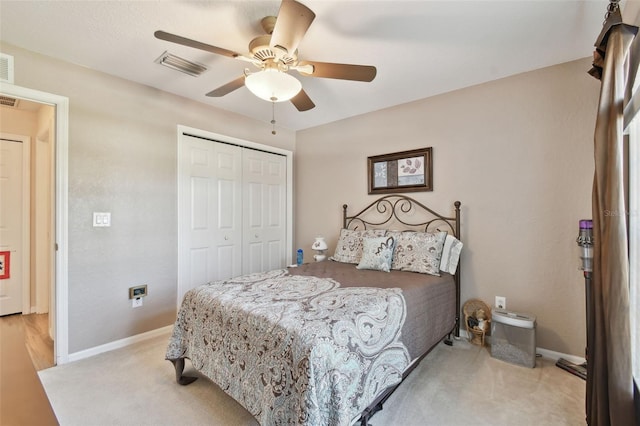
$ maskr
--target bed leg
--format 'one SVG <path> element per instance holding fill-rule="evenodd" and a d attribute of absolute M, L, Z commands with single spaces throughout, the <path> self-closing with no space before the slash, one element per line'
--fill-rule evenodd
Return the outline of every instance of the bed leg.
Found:
<path fill-rule="evenodd" d="M 453 342 L 451 338 L 451 331 L 447 336 L 447 337 L 444 341 L 445 344 L 449 346 L 453 346 Z"/>
<path fill-rule="evenodd" d="M 360 420 L 360 426 L 371 426 L 368 422 L 369 415 L 363 415 Z"/>
<path fill-rule="evenodd" d="M 181 385 L 185 386 L 190 384 L 196 380 L 197 380 L 197 377 L 189 376 L 183 376 L 184 366 L 185 368 L 185 362 L 184 358 L 179 358 L 174 360 L 170 360 L 174 366 L 175 370 L 176 378 L 176 382 Z"/>
<path fill-rule="evenodd" d="M 377 404 L 376 404 L 374 408 L 370 410 L 366 409 L 364 413 L 361 415 L 360 420 L 360 426 L 371 426 L 368 422 L 369 420 L 374 414 L 383 409 L 383 403 L 386 399 L 385 397 L 384 399 Z"/>

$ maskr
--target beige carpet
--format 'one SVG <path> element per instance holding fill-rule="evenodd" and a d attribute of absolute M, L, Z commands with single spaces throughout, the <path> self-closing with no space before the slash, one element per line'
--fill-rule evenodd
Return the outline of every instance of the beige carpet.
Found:
<path fill-rule="evenodd" d="M 471 345 L 464 341 L 456 341 L 452 347 L 441 344 L 424 360 L 371 420 L 372 426 L 395 425 L 584 425 L 585 382 L 555 366 L 552 360 L 539 359 L 535 369 L 516 366 L 491 358 L 488 349 Z M 175 384 L 173 366 L 163 358 L 168 335 L 77 362 L 41 371 L 40 377 L 61 425 L 256 425 L 256 421 L 238 404 L 204 378 L 186 387 Z"/>

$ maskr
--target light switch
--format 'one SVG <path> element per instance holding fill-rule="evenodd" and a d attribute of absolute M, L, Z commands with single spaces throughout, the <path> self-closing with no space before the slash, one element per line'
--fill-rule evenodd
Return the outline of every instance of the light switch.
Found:
<path fill-rule="evenodd" d="M 93 226 L 96 227 L 109 227 L 111 222 L 111 213 L 109 212 L 94 212 L 93 215 Z"/>

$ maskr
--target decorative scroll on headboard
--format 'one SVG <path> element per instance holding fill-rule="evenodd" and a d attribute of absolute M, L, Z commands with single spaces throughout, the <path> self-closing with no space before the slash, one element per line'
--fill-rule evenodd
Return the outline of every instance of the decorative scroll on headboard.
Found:
<path fill-rule="evenodd" d="M 419 231 L 444 231 L 448 232 L 460 240 L 460 201 L 454 202 L 455 212 L 453 217 L 443 216 L 410 197 L 402 195 L 387 195 L 376 200 L 354 215 L 349 216 L 347 212 L 348 204 L 343 204 L 343 229 L 360 229 L 379 228 L 391 229 L 395 226 L 401 226 L 406 229 Z"/>

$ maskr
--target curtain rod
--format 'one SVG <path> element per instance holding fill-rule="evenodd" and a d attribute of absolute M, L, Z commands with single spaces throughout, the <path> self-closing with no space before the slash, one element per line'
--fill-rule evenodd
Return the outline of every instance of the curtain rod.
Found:
<path fill-rule="evenodd" d="M 607 11 L 605 15 L 605 20 L 603 23 L 603 27 L 594 45 L 597 49 L 606 44 L 606 40 L 608 36 L 609 31 L 613 26 L 618 25 L 623 23 L 619 5 L 619 0 L 611 0 L 607 7 Z"/>

